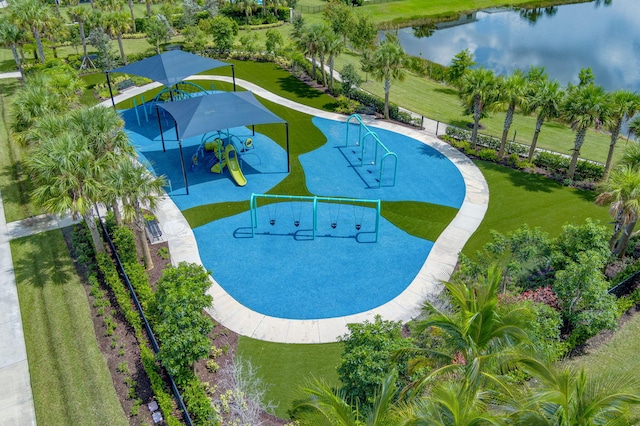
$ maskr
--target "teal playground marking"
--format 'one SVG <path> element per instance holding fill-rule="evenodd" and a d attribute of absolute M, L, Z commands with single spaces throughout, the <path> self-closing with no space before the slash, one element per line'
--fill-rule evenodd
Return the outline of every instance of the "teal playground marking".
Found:
<path fill-rule="evenodd" d="M 258 209 L 257 200 L 261 198 L 264 199 L 272 199 L 285 201 L 291 201 L 295 200 L 299 201 L 312 202 L 313 208 L 313 216 L 312 241 L 316 236 L 318 228 L 318 202 L 346 204 L 353 205 L 360 205 L 373 204 L 376 210 L 375 231 L 375 238 L 373 242 L 378 242 L 380 218 L 381 200 L 360 199 L 332 197 L 306 196 L 285 195 L 263 194 L 259 194 L 251 193 L 250 206 L 252 237 L 255 237 L 255 230 L 258 226 Z M 294 226 L 298 227 L 300 224 L 299 218 L 294 218 Z M 361 223 L 355 222 L 356 230 L 360 231 Z M 331 227 L 334 228 L 336 227 L 333 217 Z M 270 219 L 271 225 L 275 225 L 275 219 Z"/>
<path fill-rule="evenodd" d="M 394 160 L 393 183 L 386 186 L 395 186 L 396 182 L 398 159 L 397 155 L 386 147 L 380 140 L 376 133 L 370 130 L 369 129 L 358 114 L 353 114 L 347 119 L 346 124 L 347 128 L 346 135 L 345 147 L 349 147 L 349 129 L 352 117 L 359 122 L 358 133 L 358 139 L 355 144 L 357 146 L 361 146 L 360 167 L 364 166 L 365 162 L 366 147 L 367 137 L 371 136 L 374 143 L 374 155 L 371 160 L 371 164 L 374 165 L 378 164 L 378 147 L 382 148 L 385 153 L 382 157 L 379 164 L 379 169 L 378 188 L 382 187 L 382 180 L 385 160 L 391 156 Z M 363 137 L 362 133 L 364 129 L 365 133 Z"/>

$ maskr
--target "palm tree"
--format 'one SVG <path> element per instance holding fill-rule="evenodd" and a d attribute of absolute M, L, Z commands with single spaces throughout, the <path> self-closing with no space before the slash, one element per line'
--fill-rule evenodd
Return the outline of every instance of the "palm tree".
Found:
<path fill-rule="evenodd" d="M 620 256 L 624 255 L 626 248 L 640 214 L 640 171 L 635 167 L 626 164 L 616 169 L 612 170 L 607 179 L 601 183 L 601 188 L 602 192 L 596 199 L 596 204 L 603 205 L 609 204 L 609 213 L 615 220 L 614 232 L 610 240 L 610 246 L 613 254 Z"/>
<path fill-rule="evenodd" d="M 384 118 L 389 120 L 389 95 L 392 81 L 397 80 L 402 81 L 405 77 L 405 72 L 404 68 L 407 61 L 407 57 L 398 39 L 397 33 L 387 33 L 385 40 L 382 42 L 374 53 L 372 66 L 373 68 L 372 72 L 376 79 L 384 82 L 385 101 L 384 104 Z"/>
<path fill-rule="evenodd" d="M 501 81 L 498 94 L 497 105 L 501 104 L 506 106 L 506 112 L 500 146 L 498 152 L 499 159 L 503 156 L 509 131 L 512 123 L 516 107 L 520 106 L 524 102 L 526 93 L 526 82 L 525 75 L 520 70 L 516 70 L 511 76 Z"/>
<path fill-rule="evenodd" d="M 69 9 L 68 13 L 70 17 L 73 21 L 78 23 L 81 42 L 83 49 L 83 60 L 86 60 L 88 57 L 87 48 L 87 44 L 85 30 L 85 24 L 89 17 L 89 12 L 85 7 L 77 6 Z"/>
<path fill-rule="evenodd" d="M 636 116 L 629 122 L 628 127 L 629 134 L 634 134 L 636 141 L 639 135 L 640 137 L 640 116 Z"/>
<path fill-rule="evenodd" d="M 47 86 L 45 77 L 40 76 L 28 78 L 25 85 L 18 92 L 14 99 L 10 113 L 12 118 L 11 123 L 12 131 L 17 134 L 18 140 L 24 143 L 24 139 L 21 139 L 21 134 L 27 130 L 38 120 L 48 114 L 58 114 L 66 112 L 69 107 L 59 94 L 53 91 Z"/>
<path fill-rule="evenodd" d="M 608 175 L 611 167 L 615 146 L 621 130 L 623 121 L 631 119 L 640 109 L 640 96 L 636 93 L 621 89 L 610 93 L 610 115 L 611 121 L 608 129 L 611 134 L 610 144 L 607 158 L 604 170 L 604 178 Z"/>
<path fill-rule="evenodd" d="M 345 45 L 343 40 L 337 33 L 333 32 L 329 32 L 327 36 L 325 45 L 326 51 L 329 56 L 328 59 L 328 63 L 330 71 L 329 89 L 333 92 L 334 84 L 334 70 L 335 58 L 341 54 L 345 50 Z"/>
<path fill-rule="evenodd" d="M 104 252 L 105 249 L 94 219 L 93 205 L 100 200 L 106 188 L 101 179 L 108 166 L 105 157 L 97 157 L 87 147 L 85 141 L 76 134 L 71 132 L 66 132 L 52 138 L 48 138 L 42 141 L 25 161 L 33 182 L 32 196 L 34 203 L 40 206 L 47 212 L 57 214 L 66 214 L 71 213 L 74 218 L 81 216 L 90 231 L 96 252 Z"/>
<path fill-rule="evenodd" d="M 536 123 L 533 137 L 531 143 L 528 157 L 529 161 L 533 161 L 538 138 L 545 120 L 549 118 L 557 118 L 560 112 L 561 103 L 564 93 L 561 89 L 559 81 L 550 81 L 543 79 L 531 83 L 529 96 L 525 100 L 523 104 L 523 111 L 528 114 L 535 112 L 537 113 Z"/>
<path fill-rule="evenodd" d="M 317 52 L 319 57 L 322 79 L 323 87 L 327 87 L 327 79 L 325 65 L 325 59 L 328 54 L 328 40 L 330 36 L 331 30 L 326 24 L 322 24 L 322 26 L 320 29 L 319 38 L 317 46 Z"/>
<path fill-rule="evenodd" d="M 459 95 L 462 99 L 465 106 L 473 111 L 474 124 L 472 134 L 472 146 L 475 150 L 477 143 L 477 137 L 480 119 L 482 118 L 485 111 L 488 106 L 492 105 L 496 98 L 497 85 L 496 78 L 493 71 L 482 68 L 467 71 L 463 76 L 461 82 Z"/>
<path fill-rule="evenodd" d="M 106 180 L 108 184 L 108 198 L 116 199 L 121 198 L 123 202 L 123 215 L 126 222 L 133 223 L 138 247 L 142 251 L 145 264 L 147 269 L 152 269 L 154 265 L 145 233 L 145 221 L 143 213 L 143 206 L 151 211 L 156 207 L 158 200 L 163 191 L 163 187 L 166 186 L 166 180 L 164 176 L 157 177 L 153 175 L 143 166 L 136 162 L 132 156 L 122 156 L 117 167 L 110 169 L 106 176 Z"/>
<path fill-rule="evenodd" d="M 18 27 L 29 29 L 32 33 L 36 43 L 39 59 L 41 63 L 45 63 L 45 57 L 41 34 L 46 30 L 51 21 L 52 15 L 49 5 L 38 0 L 18 0 L 11 3 L 9 8 L 12 19 Z"/>
<path fill-rule="evenodd" d="M 521 367 L 536 379 L 530 387 L 530 398 L 523 408 L 514 413 L 515 424 L 538 424 L 563 426 L 616 425 L 632 424 L 628 408 L 640 404 L 640 397 L 637 384 L 624 377 L 595 378 L 588 376 L 583 369 L 578 370 L 570 367 L 558 369 L 531 358 L 520 361 Z"/>
<path fill-rule="evenodd" d="M 584 142 L 587 130 L 592 127 L 600 127 L 607 120 L 608 112 L 607 113 L 608 98 L 607 94 L 601 87 L 594 84 L 587 84 L 573 87 L 569 90 L 562 105 L 560 117 L 569 124 L 576 133 L 574 142 L 574 146 L 567 178 L 573 179 L 581 148 Z"/>
<path fill-rule="evenodd" d="M 121 58 L 125 65 L 127 61 L 122 42 L 122 34 L 131 30 L 129 16 L 124 11 L 113 11 L 104 15 L 104 22 L 105 30 L 112 38 L 115 36 L 118 42 Z"/>
<path fill-rule="evenodd" d="M 241 5 L 241 10 L 245 11 L 246 21 L 247 25 L 249 25 L 249 17 L 251 16 L 255 2 L 254 0 L 243 0 L 242 4 Z"/>
<path fill-rule="evenodd" d="M 0 45 L 11 48 L 14 59 L 22 78 L 24 79 L 24 71 L 22 66 L 22 62 L 18 53 L 17 46 L 24 42 L 24 32 L 10 21 L 5 15 L 0 18 Z"/>
<path fill-rule="evenodd" d="M 396 416 L 396 426 L 415 426 L 433 426 L 492 425 L 506 424 L 506 420 L 495 411 L 491 409 L 491 393 L 480 389 L 475 389 L 470 392 L 458 381 L 446 381 L 437 383 L 430 392 L 423 397 L 414 399 L 408 403 L 399 406 Z"/>
<path fill-rule="evenodd" d="M 303 400 L 294 402 L 293 413 L 301 426 L 316 426 L 320 425 L 343 426 L 391 426 L 395 424 L 392 416 L 394 409 L 394 400 L 396 393 L 396 373 L 391 373 L 384 380 L 375 396 L 373 406 L 366 412 L 361 412 L 358 407 L 353 405 L 346 401 L 346 397 L 343 392 L 333 390 L 325 381 L 316 379 L 311 385 L 302 389 L 309 397 Z"/>
<path fill-rule="evenodd" d="M 124 129 L 124 123 L 121 118 L 113 108 L 89 108 L 88 107 L 72 110 L 69 115 L 69 127 L 76 133 L 82 137 L 87 147 L 98 157 L 107 159 L 113 167 L 120 162 L 119 157 L 133 155 L 134 150 Z M 117 199 L 110 199 L 117 224 L 121 224 L 120 210 Z"/>
<path fill-rule="evenodd" d="M 304 53 L 311 57 L 312 67 L 312 78 L 315 82 L 317 76 L 316 71 L 317 64 L 316 57 L 319 51 L 322 38 L 322 34 L 325 28 L 325 25 L 321 23 L 314 23 L 303 30 L 301 42 Z"/>
<path fill-rule="evenodd" d="M 462 282 L 444 282 L 452 309 L 445 312 L 429 302 L 425 302 L 424 310 L 427 315 L 426 319 L 417 322 L 415 330 L 419 334 L 433 328 L 440 330 L 448 346 L 449 352 L 435 352 L 427 349 L 427 352 L 447 361 L 445 366 L 436 370 L 417 384 L 418 389 L 434 376 L 447 372 L 464 370 L 466 366 L 473 366 L 468 372 L 473 373 L 468 378 L 470 383 L 483 378 L 478 375 L 484 375 L 483 368 L 491 359 L 501 355 L 507 350 L 511 350 L 517 343 L 527 341 L 526 324 L 526 308 L 519 306 L 501 315 L 497 312 L 499 290 L 503 277 L 502 270 L 495 265 L 491 265 L 484 276 L 480 276 L 477 284 L 469 285 Z"/>

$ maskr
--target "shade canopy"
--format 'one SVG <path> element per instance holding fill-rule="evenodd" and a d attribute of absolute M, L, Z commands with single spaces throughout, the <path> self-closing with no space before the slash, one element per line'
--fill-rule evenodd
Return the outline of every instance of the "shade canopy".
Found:
<path fill-rule="evenodd" d="M 185 139 L 209 132 L 243 126 L 252 125 L 278 123 L 286 123 L 286 121 L 274 114 L 261 104 L 251 92 L 226 92 L 190 98 L 158 105 L 174 118 L 180 139 Z"/>
<path fill-rule="evenodd" d="M 233 65 L 220 61 L 204 57 L 179 50 L 173 50 L 115 69 L 109 70 L 108 73 L 112 73 L 116 72 L 130 74 L 145 77 L 169 87 L 181 82 L 187 77 L 212 69 L 224 66 L 231 66 Z"/>

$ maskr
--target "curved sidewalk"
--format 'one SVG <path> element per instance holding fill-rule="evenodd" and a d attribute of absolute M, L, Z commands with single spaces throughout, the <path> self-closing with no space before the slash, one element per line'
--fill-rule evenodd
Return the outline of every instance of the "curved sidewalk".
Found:
<path fill-rule="evenodd" d="M 454 219 L 438 238 L 417 276 L 399 296 L 377 308 L 351 316 L 314 320 L 293 320 L 270 317 L 248 309 L 234 299 L 213 279 L 213 284 L 209 292 L 213 297 L 213 306 L 206 310 L 221 324 L 239 334 L 261 340 L 286 343 L 317 343 L 334 342 L 348 331 L 347 324 L 372 320 L 377 314 L 388 320 L 407 322 L 420 314 L 424 300 L 438 292 L 441 282 L 450 278 L 458 259 L 458 255 L 466 242 L 480 224 L 488 207 L 489 195 L 488 185 L 478 168 L 463 154 L 435 137 L 435 132 L 422 131 L 387 122 L 364 117 L 367 126 L 382 128 L 409 136 L 436 149 L 450 159 L 461 172 L 466 186 L 466 194 L 462 205 Z M 193 232 L 177 207 L 167 195 L 159 205 L 156 213 L 169 245 L 173 264 L 184 261 L 202 264 Z M 338 121 L 346 121 L 346 116 L 320 110 L 288 100 L 241 79 L 236 79 L 236 84 L 253 92 L 260 97 L 306 114 Z M 208 76 L 197 76 L 189 79 L 232 81 L 230 77 Z M 126 98 L 136 94 L 128 90 Z M 149 89 L 140 87 L 139 93 Z"/>

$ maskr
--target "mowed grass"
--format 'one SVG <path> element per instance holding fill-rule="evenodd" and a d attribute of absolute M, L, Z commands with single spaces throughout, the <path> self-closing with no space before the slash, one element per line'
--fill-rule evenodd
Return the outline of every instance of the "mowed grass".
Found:
<path fill-rule="evenodd" d="M 304 397 L 299 387 L 308 385 L 313 378 L 321 378 L 331 386 L 339 387 L 339 381 L 336 369 L 343 349 L 342 343 L 315 344 L 291 344 L 273 343 L 240 336 L 238 343 L 237 355 L 251 362 L 253 366 L 257 368 L 257 375 L 267 387 L 265 401 L 272 401 L 279 404 L 274 413 L 281 418 L 288 418 L 287 411 L 291 408 L 291 404 L 294 400 Z"/>
<path fill-rule="evenodd" d="M 640 342 L 640 316 L 637 311 L 631 310 L 633 317 L 612 335 L 610 340 L 595 348 L 590 350 L 587 354 L 567 360 L 562 364 L 578 368 L 584 368 L 589 377 L 603 382 L 614 378 L 624 378 L 640 384 L 640 359 L 637 355 Z M 640 407 L 633 407 L 633 414 L 640 417 Z"/>
<path fill-rule="evenodd" d="M 24 150 L 15 142 L 10 134 L 10 108 L 14 93 L 21 86 L 17 79 L 2 79 L 0 85 L 0 185 L 6 220 L 9 222 L 29 217 L 41 211 L 31 204 L 29 195 L 31 187 L 30 182 L 23 165 Z"/>
<path fill-rule="evenodd" d="M 390 90 L 390 102 L 396 104 L 430 119 L 460 127 L 473 123 L 472 117 L 463 115 L 464 111 L 456 89 L 408 72 L 403 81 L 393 81 Z M 574 145 L 575 133 L 565 124 L 555 121 L 545 121 L 536 146 L 570 156 Z M 606 133 L 589 130 L 581 150 L 580 157 L 605 163 L 611 137 Z M 529 146 L 535 129 L 536 117 L 517 113 L 511 126 L 508 139 Z M 500 138 L 502 134 L 505 112 L 492 111 L 480 122 L 484 128 L 480 133 Z M 381 98 L 385 97 L 383 83 L 361 72 L 363 80 L 361 87 Z M 336 70 L 341 70 L 346 64 L 350 63 L 360 70 L 360 57 L 352 52 L 345 52 L 336 59 Z M 620 139 L 614 157 L 614 161 L 621 157 L 626 141 Z"/>
<path fill-rule="evenodd" d="M 11 246 L 26 346 L 37 420 L 40 425 L 129 425 L 128 421 L 117 397 L 106 362 L 98 346 L 85 290 L 77 274 L 60 230 L 56 230 L 12 241 Z"/>
<path fill-rule="evenodd" d="M 565 224 L 570 223 L 583 224 L 587 218 L 592 218 L 604 225 L 610 221 L 607 208 L 594 204 L 595 192 L 565 187 L 554 181 L 543 176 L 525 173 L 484 161 L 474 162 L 481 170 L 489 186 L 490 194 L 488 210 L 479 228 L 465 245 L 463 252 L 468 255 L 472 255 L 490 240 L 490 230 L 496 230 L 504 234 L 519 228 L 523 224 L 527 224 L 531 227 L 537 227 L 553 236 L 558 235 Z"/>

